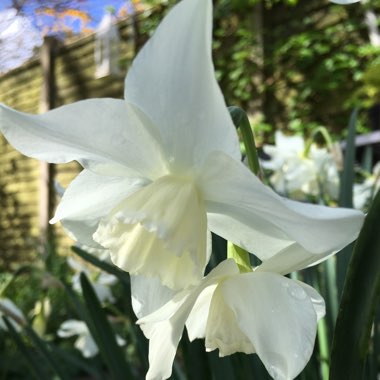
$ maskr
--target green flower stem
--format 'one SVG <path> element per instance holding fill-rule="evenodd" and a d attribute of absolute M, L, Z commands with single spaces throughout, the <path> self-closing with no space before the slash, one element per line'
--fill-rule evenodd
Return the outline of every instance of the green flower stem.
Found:
<path fill-rule="evenodd" d="M 248 161 L 248 165 L 251 171 L 257 176 L 262 179 L 262 173 L 259 161 L 254 137 L 250 123 L 246 113 L 239 107 L 232 106 L 228 108 L 231 116 L 235 126 L 240 130 L 244 145 Z"/>
<path fill-rule="evenodd" d="M 227 258 L 231 258 L 235 261 L 238 266 L 241 273 L 245 273 L 253 271 L 252 267 L 250 263 L 250 254 L 245 250 L 238 246 L 231 243 L 229 243 L 228 246 L 227 254 Z"/>
<path fill-rule="evenodd" d="M 319 353 L 319 367 L 320 373 L 322 380 L 329 380 L 329 362 L 330 352 L 329 347 L 328 330 L 326 317 L 319 320 L 317 328 L 317 334 Z M 318 279 L 316 275 L 315 271 L 312 275 L 312 286 L 321 294 L 321 290 Z"/>
<path fill-rule="evenodd" d="M 245 111 L 238 107 L 232 106 L 228 108 L 230 114 L 236 128 L 240 130 L 246 153 L 250 170 L 261 179 L 263 178 L 256 147 L 254 136 L 249 120 Z M 228 248 L 227 258 L 233 258 L 239 267 L 241 273 L 252 272 L 252 267 L 250 261 L 250 254 L 245 250 L 238 246 L 230 244 Z"/>
<path fill-rule="evenodd" d="M 308 140 L 304 151 L 304 157 L 308 157 L 311 147 L 315 139 L 318 134 L 321 134 L 325 141 L 328 148 L 331 150 L 333 145 L 333 142 L 330 135 L 328 131 L 325 127 L 320 126 L 314 130 L 311 136 Z"/>

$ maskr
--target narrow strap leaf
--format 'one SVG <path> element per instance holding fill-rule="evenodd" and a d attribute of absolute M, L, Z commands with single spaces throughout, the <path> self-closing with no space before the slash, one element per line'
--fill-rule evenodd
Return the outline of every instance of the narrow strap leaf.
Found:
<path fill-rule="evenodd" d="M 38 360 L 38 362 L 27 346 L 20 335 L 6 317 L 3 317 L 4 323 L 5 323 L 10 334 L 16 345 L 25 359 L 28 366 L 31 372 L 31 375 L 40 380 L 49 380 L 50 376 L 46 372 L 44 368 L 45 367 L 45 363 Z"/>
<path fill-rule="evenodd" d="M 92 286 L 84 273 L 81 273 L 80 280 L 87 310 L 87 316 L 90 323 L 88 326 L 92 335 L 97 343 L 100 352 L 107 365 L 112 375 L 112 379 L 116 380 L 135 379 L 127 363 L 122 350 L 118 345 L 116 341 L 115 334 L 99 301 Z"/>
<path fill-rule="evenodd" d="M 333 341 L 333 345 L 331 359 L 330 380 L 358 380 L 362 378 L 366 357 L 368 351 L 370 334 L 375 313 L 380 297 L 380 236 L 379 232 L 380 220 L 380 191 L 376 197 L 366 218 L 352 255 L 345 283 Z"/>

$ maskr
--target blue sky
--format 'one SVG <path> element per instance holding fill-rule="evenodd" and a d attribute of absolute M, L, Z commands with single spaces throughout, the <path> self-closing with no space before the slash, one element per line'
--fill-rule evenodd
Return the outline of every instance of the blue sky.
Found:
<path fill-rule="evenodd" d="M 0 39 L 1 43 L 0 56 L 0 74 L 20 65 L 32 56 L 34 46 L 39 46 L 42 42 L 42 35 L 51 34 L 64 38 L 65 34 L 61 30 L 57 33 L 51 33 L 52 25 L 57 25 L 57 19 L 49 16 L 36 16 L 35 10 L 39 3 L 32 0 L 27 1 L 28 5 L 23 16 L 15 15 L 15 10 L 8 10 L 11 5 L 11 0 L 0 0 Z M 117 15 L 122 8 L 128 6 L 130 10 L 130 0 L 82 0 L 83 1 L 72 1 L 78 4 L 80 10 L 84 11 L 90 16 L 91 20 L 85 27 L 91 30 L 95 30 L 105 12 L 107 7 L 111 6 L 114 7 Z M 66 17 L 63 22 L 65 27 L 69 26 L 74 33 L 80 32 L 82 25 L 81 20 L 69 17 Z"/>
<path fill-rule="evenodd" d="M 82 10 L 87 12 L 93 20 L 88 24 L 88 27 L 95 28 L 99 23 L 105 11 L 108 6 L 113 6 L 117 13 L 122 7 L 127 5 L 130 2 L 127 0 L 86 0 L 84 1 L 78 2 L 78 7 Z M 36 8 L 36 2 L 30 0 L 26 3 L 30 4 L 25 7 L 26 15 L 30 17 L 33 23 L 34 15 L 34 11 Z M 0 0 L 0 11 L 5 9 L 11 6 L 11 0 Z"/>

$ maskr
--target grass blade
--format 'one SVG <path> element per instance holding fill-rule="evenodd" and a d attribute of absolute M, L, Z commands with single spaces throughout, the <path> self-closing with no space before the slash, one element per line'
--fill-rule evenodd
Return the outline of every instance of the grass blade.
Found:
<path fill-rule="evenodd" d="M 122 350 L 117 344 L 114 332 L 108 321 L 107 317 L 101 306 L 92 286 L 84 273 L 81 273 L 80 280 L 84 298 L 87 309 L 87 316 L 90 322 L 88 326 L 92 335 L 97 343 L 100 352 L 105 362 L 106 362 L 114 380 L 118 380 L 133 379 L 134 377 L 127 363 Z"/>
<path fill-rule="evenodd" d="M 32 355 L 29 349 L 23 341 L 20 335 L 6 317 L 2 317 L 7 327 L 9 333 L 23 356 L 26 360 L 26 362 L 31 372 L 31 375 L 40 380 L 50 380 L 51 377 L 47 374 L 43 368 L 46 364 L 39 361 L 37 361 L 34 355 Z"/>
<path fill-rule="evenodd" d="M 32 328 L 25 326 L 24 331 L 28 336 L 36 348 L 41 354 L 43 356 L 50 367 L 57 375 L 61 380 L 70 380 L 58 361 L 53 352 L 49 344 L 40 338 Z"/>
<path fill-rule="evenodd" d="M 73 246 L 71 250 L 83 259 L 88 262 L 102 270 L 115 276 L 125 285 L 129 288 L 130 284 L 130 281 L 128 273 L 121 270 L 115 266 L 99 259 L 93 255 L 88 253 L 81 249 L 77 247 Z"/>
<path fill-rule="evenodd" d="M 358 113 L 358 109 L 354 109 L 350 117 L 348 128 L 348 135 L 346 141 L 343 172 L 341 173 L 340 184 L 340 190 L 339 205 L 342 207 L 353 208 L 353 195 L 354 173 L 355 156 L 356 148 L 355 144 L 356 130 L 356 125 Z M 340 298 L 342 292 L 346 274 L 348 265 L 352 253 L 353 243 L 340 251 L 337 257 L 337 278 L 338 294 Z"/>
<path fill-rule="evenodd" d="M 333 341 L 330 375 L 330 380 L 358 380 L 362 378 L 366 357 L 368 351 L 370 334 L 375 313 L 380 297 L 380 236 L 379 232 L 380 220 L 380 193 L 379 191 L 365 220 L 364 225 L 356 243 L 349 267 L 345 283 Z"/>

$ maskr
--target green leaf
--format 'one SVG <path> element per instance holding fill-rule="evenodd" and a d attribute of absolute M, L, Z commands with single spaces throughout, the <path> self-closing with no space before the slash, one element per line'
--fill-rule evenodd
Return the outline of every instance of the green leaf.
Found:
<path fill-rule="evenodd" d="M 86 252 L 78 247 L 74 246 L 70 249 L 83 259 L 88 262 L 102 270 L 115 276 L 125 285 L 129 288 L 130 284 L 130 281 L 128 273 L 121 270 L 117 267 L 104 261 L 99 260 L 98 258 L 93 255 Z"/>
<path fill-rule="evenodd" d="M 49 344 L 40 338 L 34 330 L 30 326 L 25 326 L 23 331 L 27 334 L 31 341 L 44 358 L 50 367 L 58 376 L 60 380 L 70 380 L 58 361 L 53 352 Z"/>
<path fill-rule="evenodd" d="M 356 148 L 355 143 L 356 129 L 356 125 L 358 113 L 357 107 L 352 113 L 350 117 L 348 128 L 348 135 L 346 141 L 345 153 L 344 158 L 344 166 L 342 174 L 341 172 L 340 190 L 340 194 L 339 205 L 343 207 L 353 208 L 353 192 L 354 174 L 355 154 Z"/>
<path fill-rule="evenodd" d="M 218 353 L 215 349 L 214 351 L 207 353 L 211 369 L 215 379 L 222 380 L 238 380 L 235 374 L 234 367 L 231 360 L 231 356 L 227 356 L 222 358 L 218 357 Z"/>
<path fill-rule="evenodd" d="M 67 351 L 53 345 L 52 350 L 55 356 L 62 359 L 65 363 L 65 365 L 69 365 L 86 372 L 94 379 L 98 380 L 102 380 L 102 373 L 98 372 L 98 368 L 94 367 L 91 362 L 86 361 Z"/>
<path fill-rule="evenodd" d="M 81 273 L 80 280 L 84 298 L 87 309 L 87 317 L 89 322 L 88 326 L 92 335 L 97 343 L 100 352 L 112 375 L 112 379 L 116 380 L 135 379 L 126 361 L 123 351 L 117 344 L 115 334 L 99 301 L 91 284 L 84 273 Z"/>
<path fill-rule="evenodd" d="M 50 380 L 52 377 L 45 372 L 45 363 L 35 359 L 37 358 L 31 353 L 29 349 L 24 342 L 20 335 L 6 317 L 3 317 L 4 322 L 6 325 L 9 333 L 23 356 L 26 360 L 26 362 L 31 372 L 31 375 L 40 380 Z"/>
<path fill-rule="evenodd" d="M 340 180 L 340 192 L 339 205 L 343 207 L 353 208 L 353 194 L 354 174 L 355 154 L 356 148 L 355 143 L 356 129 L 356 125 L 358 113 L 358 109 L 354 109 L 350 117 L 348 129 L 348 135 L 346 141 L 346 145 L 344 159 L 344 168 Z M 341 295 L 349 261 L 352 253 L 353 243 L 341 250 L 337 256 L 337 278 L 338 294 Z"/>
<path fill-rule="evenodd" d="M 236 128 L 240 128 L 239 129 L 241 133 L 248 161 L 248 165 L 252 172 L 256 175 L 262 178 L 262 175 L 258 156 L 253 133 L 250 124 L 249 120 L 245 111 L 238 107 L 232 106 L 228 108 L 230 114 Z"/>
<path fill-rule="evenodd" d="M 370 210 L 365 220 L 364 225 L 356 243 L 350 263 L 345 283 L 333 341 L 331 360 L 330 379 L 358 380 L 362 378 L 366 357 L 368 351 L 370 334 L 373 320 L 380 296 L 380 236 L 379 232 L 380 220 L 380 191 L 376 197 Z"/>
<path fill-rule="evenodd" d="M 211 374 L 207 354 L 204 345 L 204 340 L 197 339 L 192 342 L 189 341 L 186 331 L 183 336 L 181 341 L 181 345 L 183 353 L 183 358 L 186 370 L 187 375 L 187 379 L 211 379 Z"/>

